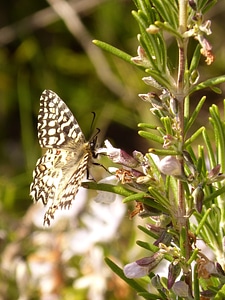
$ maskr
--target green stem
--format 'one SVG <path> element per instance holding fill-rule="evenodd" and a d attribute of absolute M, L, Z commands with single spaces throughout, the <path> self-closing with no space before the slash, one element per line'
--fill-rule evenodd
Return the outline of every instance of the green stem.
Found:
<path fill-rule="evenodd" d="M 183 150 L 184 140 L 184 111 L 185 93 L 186 95 L 185 88 L 186 88 L 185 83 L 185 72 L 187 60 L 187 39 L 178 39 L 179 57 L 178 75 L 177 82 L 177 95 L 176 95 L 178 102 L 178 120 L 180 124 L 180 146 Z M 189 260 L 190 256 L 190 251 L 189 246 L 190 244 L 188 230 L 189 226 L 189 222 L 186 216 L 186 208 L 184 188 L 182 181 L 178 180 L 178 224 L 180 232 L 184 231 L 187 238 L 183 241 L 184 243 L 184 254 L 187 261 Z M 187 7 L 188 3 L 187 0 L 179 0 L 179 28 L 181 35 L 185 32 L 187 28 Z M 192 293 L 192 279 L 191 270 L 185 274 L 185 280 L 189 287 L 191 295 Z M 183 168 L 184 163 L 182 157 L 180 157 L 180 161 Z"/>

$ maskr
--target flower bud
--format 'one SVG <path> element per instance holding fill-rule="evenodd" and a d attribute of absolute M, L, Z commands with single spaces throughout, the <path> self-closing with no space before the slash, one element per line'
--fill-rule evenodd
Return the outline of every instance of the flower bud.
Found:
<path fill-rule="evenodd" d="M 169 134 L 167 134 L 163 136 L 164 143 L 163 144 L 163 148 L 167 148 L 171 146 L 172 145 L 174 145 L 177 141 L 177 139 Z"/>
<path fill-rule="evenodd" d="M 168 289 L 171 289 L 174 284 L 175 281 L 178 276 L 179 276 L 181 269 L 180 265 L 179 265 L 178 261 L 176 261 L 172 262 L 169 266 L 168 275 L 168 281 L 167 285 Z"/>
<path fill-rule="evenodd" d="M 221 165 L 219 164 L 217 165 L 209 172 L 208 177 L 207 184 L 211 184 L 215 182 L 218 182 L 224 180 L 225 176 L 225 174 L 224 174 L 220 172 Z"/>
<path fill-rule="evenodd" d="M 191 8 L 196 11 L 197 9 L 197 5 L 195 1 L 193 0 L 189 0 L 188 2 Z"/>
<path fill-rule="evenodd" d="M 198 81 L 200 76 L 198 70 L 194 69 L 196 70 L 193 70 L 190 76 L 190 81 L 191 85 L 193 85 L 197 84 Z"/>
<path fill-rule="evenodd" d="M 177 115 L 178 111 L 178 100 L 176 98 L 172 97 L 171 96 L 170 103 L 170 108 L 173 114 L 176 115 Z"/>
<path fill-rule="evenodd" d="M 163 174 L 168 175 L 177 176 L 181 176 L 183 174 L 180 162 L 179 161 L 176 157 L 172 156 L 166 156 L 160 161 L 159 165 L 159 169 Z"/>
<path fill-rule="evenodd" d="M 201 186 L 199 186 L 193 191 L 192 195 L 194 199 L 195 207 L 196 205 L 196 210 L 200 213 L 202 212 L 202 208 L 204 197 L 204 192 Z"/>
<path fill-rule="evenodd" d="M 164 245 L 169 246 L 171 242 L 172 238 L 172 235 L 165 230 L 164 230 L 159 237 L 153 244 L 156 246 L 158 246 L 163 243 Z"/>
<path fill-rule="evenodd" d="M 160 28 L 153 24 L 152 24 L 145 30 L 150 34 L 157 34 L 160 30 Z"/>
<path fill-rule="evenodd" d="M 208 178 L 212 180 L 217 177 L 220 173 L 220 170 L 221 166 L 222 165 L 218 164 L 212 169 L 211 169 L 208 175 Z"/>
<path fill-rule="evenodd" d="M 134 57 L 131 58 L 131 61 L 136 64 L 139 65 L 143 66 L 147 68 L 151 66 L 151 65 L 147 56 L 144 49 L 143 48 L 139 46 L 137 50 L 138 56 Z"/>
<path fill-rule="evenodd" d="M 143 77 L 142 80 L 143 80 L 145 84 L 149 85 L 157 89 L 162 90 L 163 88 L 153 77 L 149 76 L 150 77 Z"/>
<path fill-rule="evenodd" d="M 217 262 L 215 263 L 216 269 L 217 271 L 220 276 L 225 277 L 225 273 L 221 265 Z"/>
<path fill-rule="evenodd" d="M 152 92 L 151 93 L 145 94 L 139 94 L 139 97 L 143 100 L 151 103 L 153 107 L 158 109 L 162 109 L 163 105 L 162 101 L 158 95 L 156 93 Z"/>

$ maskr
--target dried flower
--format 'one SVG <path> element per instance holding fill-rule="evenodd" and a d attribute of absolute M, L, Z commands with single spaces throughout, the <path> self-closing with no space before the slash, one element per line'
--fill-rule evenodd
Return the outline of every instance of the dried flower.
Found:
<path fill-rule="evenodd" d="M 225 174 L 221 173 L 220 172 L 221 165 L 220 164 L 216 165 L 212 170 L 211 169 L 208 175 L 207 185 L 208 184 L 212 184 L 212 183 L 221 181 L 225 179 Z"/>
<path fill-rule="evenodd" d="M 147 68 L 151 67 L 151 64 L 146 54 L 144 49 L 143 48 L 139 46 L 137 50 L 138 56 L 134 57 L 131 58 L 131 61 L 138 65 L 139 65 L 143 66 Z"/>
<path fill-rule="evenodd" d="M 143 77 L 142 80 L 143 80 L 145 84 L 149 85 L 157 89 L 161 90 L 165 89 L 152 77 L 151 76 L 147 77 Z"/>
<path fill-rule="evenodd" d="M 164 142 L 163 144 L 163 148 L 167 148 L 176 143 L 177 143 L 177 138 L 176 138 L 171 135 L 167 134 L 168 135 L 164 135 L 163 138 Z"/>
<path fill-rule="evenodd" d="M 184 37 L 189 37 L 193 36 L 196 40 L 198 40 L 200 44 L 202 47 L 200 51 L 202 55 L 206 57 L 206 61 L 207 65 L 210 65 L 214 60 L 214 56 L 212 52 L 212 46 L 204 36 L 204 34 L 209 35 L 212 33 L 211 30 L 211 21 L 209 20 L 202 22 L 202 15 L 200 14 L 196 14 L 194 19 L 193 20 L 195 23 L 193 27 L 189 30 L 184 33 Z"/>
<path fill-rule="evenodd" d="M 208 279 L 213 275 L 217 274 L 218 272 L 215 263 L 211 261 L 205 257 L 201 257 L 203 258 L 197 260 L 197 269 L 199 277 L 202 277 L 204 279 Z"/>

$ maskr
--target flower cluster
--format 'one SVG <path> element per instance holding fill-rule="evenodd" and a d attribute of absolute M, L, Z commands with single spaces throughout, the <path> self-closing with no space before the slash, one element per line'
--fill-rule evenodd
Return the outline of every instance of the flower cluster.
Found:
<path fill-rule="evenodd" d="M 198 41 L 202 48 L 201 49 L 201 54 L 207 59 L 205 60 L 207 64 L 208 65 L 212 64 L 214 60 L 214 56 L 212 52 L 212 47 L 204 35 L 209 35 L 212 33 L 211 30 L 211 20 L 203 21 L 202 13 L 196 12 L 195 16 L 192 18 L 193 23 L 191 27 L 188 31 L 185 32 L 184 37 L 193 37 Z"/>
<path fill-rule="evenodd" d="M 139 198 L 137 202 L 134 211 L 129 215 L 132 218 L 137 215 L 143 218 L 150 217 L 150 222 L 146 224 L 146 228 L 155 239 L 153 246 L 156 247 L 154 253 L 149 256 L 139 259 L 124 266 L 124 274 L 129 278 L 139 278 L 147 275 L 165 259 L 170 261 L 168 268 L 167 285 L 163 284 L 162 280 L 158 275 L 152 278 L 152 285 L 165 292 L 172 289 L 177 296 L 191 298 L 191 293 L 186 282 L 180 279 L 182 273 L 185 274 L 190 267 L 184 259 L 178 246 L 179 242 L 176 230 L 176 216 L 177 204 L 176 199 L 168 199 L 165 182 L 167 176 L 186 181 L 190 187 L 192 201 L 190 205 L 190 212 L 194 207 L 197 212 L 201 213 L 204 201 L 204 187 L 224 179 L 224 175 L 220 173 L 220 165 L 218 165 L 208 172 L 207 178 L 201 179 L 188 152 L 183 151 L 183 159 L 190 174 L 188 175 L 181 163 L 179 157 L 172 155 L 165 156 L 161 159 L 157 155 L 150 153 L 145 154 L 135 151 L 130 155 L 123 150 L 115 147 L 106 139 L 104 148 L 98 148 L 98 154 L 106 155 L 118 167 L 109 167 L 110 176 L 100 181 L 116 185 L 120 184 L 129 186 L 132 190 L 143 194 L 143 199 Z M 189 232 L 190 249 L 197 249 L 198 256 L 202 258 L 197 261 L 199 276 L 204 278 L 214 276 L 218 276 L 218 262 L 216 267 L 207 259 L 202 259 L 203 255 L 200 250 L 196 246 L 196 239 L 195 235 Z M 111 203 L 115 198 L 108 192 L 98 192 L 97 202 Z M 167 140 L 174 140 L 167 135 Z M 170 146 L 175 144 L 171 142 Z"/>

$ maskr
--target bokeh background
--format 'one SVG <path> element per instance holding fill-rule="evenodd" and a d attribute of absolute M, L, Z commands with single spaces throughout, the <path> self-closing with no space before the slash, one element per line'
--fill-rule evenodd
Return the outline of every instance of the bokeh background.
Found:
<path fill-rule="evenodd" d="M 29 188 L 32 178 L 32 171 L 41 152 L 38 142 L 36 127 L 40 95 L 44 89 L 50 89 L 56 92 L 66 103 L 74 114 L 88 140 L 96 127 L 100 128 L 99 143 L 103 143 L 104 139 L 109 139 L 115 147 L 121 148 L 130 153 L 134 150 L 145 152 L 151 145 L 137 135 L 137 126 L 139 122 L 155 122 L 149 111 L 149 106 L 138 98 L 137 94 L 148 92 L 148 87 L 140 80 L 145 74 L 133 66 L 109 54 L 102 51 L 92 44 L 93 39 L 102 40 L 136 57 L 138 27 L 130 12 L 136 8 L 131 0 L 113 0 L 43 1 L 8 0 L 0 2 L 0 254 L 0 299 L 135 299 L 136 295 L 121 281 L 116 277 L 104 263 L 104 256 L 112 256 L 121 265 L 138 258 L 139 250 L 135 244 L 137 220 L 129 221 L 129 207 L 124 206 L 119 198 L 109 207 L 87 203 L 87 194 L 83 190 L 76 200 L 75 210 L 69 218 L 63 216 L 60 223 L 47 230 L 42 228 L 43 213 L 42 206 L 33 206 L 29 194 Z M 209 37 L 216 59 L 210 67 L 206 66 L 203 58 L 200 67 L 201 80 L 221 75 L 225 72 L 225 28 L 224 24 L 225 8 L 224 3 L 220 0 L 209 13 L 207 17 L 211 19 L 213 34 Z M 202 95 L 207 95 L 207 100 L 196 128 L 208 122 L 208 107 L 215 102 L 221 109 L 225 86 L 221 85 L 223 95 L 219 95 L 209 90 L 200 92 L 192 98 L 191 107 L 192 111 Z M 168 52 L 176 73 L 176 55 L 175 44 L 172 38 L 168 36 Z M 96 114 L 95 126 L 91 128 L 93 110 Z M 96 175 L 98 179 L 106 175 L 98 170 Z M 57 8 L 60 3 L 65 9 Z M 77 244 L 85 246 L 77 249 Z"/>

